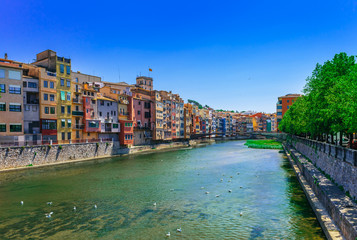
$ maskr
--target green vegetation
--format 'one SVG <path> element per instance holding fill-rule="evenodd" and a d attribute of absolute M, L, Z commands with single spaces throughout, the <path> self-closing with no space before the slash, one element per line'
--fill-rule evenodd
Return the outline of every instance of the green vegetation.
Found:
<path fill-rule="evenodd" d="M 34 165 L 32 164 L 28 164 L 30 165 L 26 165 L 26 167 L 30 167 Z"/>
<path fill-rule="evenodd" d="M 282 145 L 281 143 L 274 140 L 246 140 L 248 141 L 244 144 L 250 148 L 268 149 L 282 149 Z"/>
<path fill-rule="evenodd" d="M 343 136 L 348 136 L 351 145 L 353 137 L 353 133 L 357 133 L 357 80 L 357 65 L 355 60 L 355 56 L 349 56 L 345 53 L 340 53 L 335 55 L 333 59 L 326 62 L 322 65 L 318 64 L 310 77 L 307 78 L 307 82 L 303 91 L 305 95 L 297 100 L 286 113 L 279 125 L 279 129 L 284 132 L 296 135 L 308 137 L 313 139 L 335 143 L 339 133 L 339 143 L 342 145 Z"/>

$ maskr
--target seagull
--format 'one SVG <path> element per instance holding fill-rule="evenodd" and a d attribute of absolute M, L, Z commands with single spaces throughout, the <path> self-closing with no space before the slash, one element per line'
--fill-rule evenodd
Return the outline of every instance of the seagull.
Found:
<path fill-rule="evenodd" d="M 220 179 L 220 182 L 224 181 L 222 180 L 224 179 Z"/>
<path fill-rule="evenodd" d="M 174 189 L 170 189 L 170 191 L 174 191 Z"/>
<path fill-rule="evenodd" d="M 219 194 L 214 197 L 219 197 L 220 195 Z"/>
<path fill-rule="evenodd" d="M 229 193 L 233 192 L 231 191 L 233 190 L 228 190 Z"/>
<path fill-rule="evenodd" d="M 74 206 L 73 210 L 76 211 L 76 206 Z"/>
<path fill-rule="evenodd" d="M 243 212 L 240 212 L 240 216 L 243 216 Z"/>
<path fill-rule="evenodd" d="M 46 218 L 50 218 L 53 213 L 54 212 L 50 212 L 50 213 L 45 214 Z"/>
<path fill-rule="evenodd" d="M 47 202 L 47 205 L 52 205 L 52 202 Z"/>
<path fill-rule="evenodd" d="M 97 205 L 95 203 L 94 208 L 97 209 Z"/>
<path fill-rule="evenodd" d="M 204 187 L 201 187 L 201 189 L 204 189 Z"/>
<path fill-rule="evenodd" d="M 22 205 L 25 203 L 22 201 L 19 203 Z"/>
<path fill-rule="evenodd" d="M 169 231 L 166 235 L 166 237 L 170 237 L 170 233 Z"/>
<path fill-rule="evenodd" d="M 177 229 L 177 232 L 181 232 L 182 231 L 181 227 Z"/>
<path fill-rule="evenodd" d="M 153 206 L 156 206 L 157 205 L 155 201 L 153 204 Z"/>
<path fill-rule="evenodd" d="M 205 192 L 205 194 L 209 194 L 211 192 L 206 191 L 208 192 Z"/>

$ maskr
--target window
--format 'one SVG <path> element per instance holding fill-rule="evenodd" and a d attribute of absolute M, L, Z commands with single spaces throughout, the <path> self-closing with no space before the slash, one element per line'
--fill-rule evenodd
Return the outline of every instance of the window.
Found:
<path fill-rule="evenodd" d="M 70 75 L 70 66 L 66 66 L 66 69 L 67 75 Z"/>
<path fill-rule="evenodd" d="M 50 101 L 54 101 L 54 95 L 52 93 L 50 96 Z"/>
<path fill-rule="evenodd" d="M 6 132 L 6 124 L 0 124 L 0 132 Z"/>
<path fill-rule="evenodd" d="M 10 132 L 22 132 L 22 125 L 20 124 L 10 124 Z"/>
<path fill-rule="evenodd" d="M 17 103 L 10 103 L 9 106 L 9 111 L 17 112 L 21 112 L 21 104 Z"/>
<path fill-rule="evenodd" d="M 5 78 L 5 70 L 4 69 L 0 69 L 0 78 Z"/>
<path fill-rule="evenodd" d="M 113 122 L 113 128 L 117 129 L 118 128 L 118 124 L 114 124 Z"/>
<path fill-rule="evenodd" d="M 61 136 L 62 140 L 65 140 L 65 133 L 63 132 L 62 131 Z"/>
<path fill-rule="evenodd" d="M 45 114 L 49 114 L 49 107 L 45 107 L 44 110 Z"/>
<path fill-rule="evenodd" d="M 45 81 L 43 82 L 44 88 L 48 88 L 48 81 Z"/>
<path fill-rule="evenodd" d="M 277 106 L 277 109 L 282 109 L 282 106 Z"/>
<path fill-rule="evenodd" d="M 94 106 L 96 103 L 96 102 L 97 101 L 93 100 L 91 101 Z"/>
<path fill-rule="evenodd" d="M 60 86 L 64 86 L 64 79 L 61 78 L 60 81 Z"/>
<path fill-rule="evenodd" d="M 32 82 L 28 82 L 28 87 L 31 88 L 37 88 L 37 83 Z"/>
<path fill-rule="evenodd" d="M 107 106 L 109 106 L 109 102 L 108 101 Z"/>
<path fill-rule="evenodd" d="M 289 100 L 287 100 L 287 103 L 289 103 Z"/>
<path fill-rule="evenodd" d="M 77 139 L 80 138 L 80 134 L 78 130 L 76 132 L 76 137 Z"/>
<path fill-rule="evenodd" d="M 78 111 L 79 111 L 79 106 L 75 106 L 75 110 Z"/>
<path fill-rule="evenodd" d="M 44 94 L 44 100 L 47 101 L 48 101 L 48 94 Z"/>
<path fill-rule="evenodd" d="M 282 112 L 277 112 L 277 115 L 280 116 L 282 115 Z"/>
<path fill-rule="evenodd" d="M 71 99 L 71 93 L 69 92 L 67 92 L 67 101 L 70 101 Z"/>
<path fill-rule="evenodd" d="M 61 93 L 60 97 L 61 101 L 64 101 L 66 99 L 65 92 L 63 91 L 59 92 Z"/>
<path fill-rule="evenodd" d="M 66 80 L 67 87 L 70 87 L 70 80 Z"/>
<path fill-rule="evenodd" d="M 42 129 L 49 130 L 56 130 L 57 127 L 56 120 L 42 120 Z"/>
<path fill-rule="evenodd" d="M 71 128 L 71 120 L 67 120 L 68 129 L 69 128 Z"/>
<path fill-rule="evenodd" d="M 75 77 L 75 82 L 78 83 L 79 82 L 77 77 L 76 79 Z"/>
<path fill-rule="evenodd" d="M 14 94 L 21 94 L 21 87 L 17 85 L 9 85 L 9 93 Z"/>
<path fill-rule="evenodd" d="M 2 103 L 4 102 L 0 103 L 0 111 L 6 111 L 6 103 Z"/>
<path fill-rule="evenodd" d="M 30 111 L 30 105 L 25 105 L 25 111 Z"/>
<path fill-rule="evenodd" d="M 104 106 L 104 101 L 102 99 L 100 102 L 101 107 L 102 106 Z"/>
<path fill-rule="evenodd" d="M 89 123 L 89 128 L 98 128 L 99 126 L 100 125 L 96 122 L 92 121 L 90 122 Z"/>
<path fill-rule="evenodd" d="M 27 87 L 27 82 L 25 80 L 23 83 L 23 87 Z"/>
<path fill-rule="evenodd" d="M 51 81 L 50 84 L 50 88 L 52 88 L 53 90 L 54 86 L 54 82 Z"/>
<path fill-rule="evenodd" d="M 140 115 L 140 111 L 137 111 L 137 114 Z"/>
<path fill-rule="evenodd" d="M 65 106 L 61 106 L 61 113 L 64 114 L 65 112 Z"/>
<path fill-rule="evenodd" d="M 70 114 L 71 114 L 71 106 L 67 106 L 67 113 Z"/>
<path fill-rule="evenodd" d="M 16 71 L 10 70 L 8 71 L 9 75 L 9 79 L 20 80 L 21 80 L 21 73 L 20 71 Z"/>
<path fill-rule="evenodd" d="M 99 116 L 102 116 L 102 112 L 99 112 Z"/>
<path fill-rule="evenodd" d="M 61 127 L 64 128 L 65 128 L 65 119 L 61 119 Z"/>
<path fill-rule="evenodd" d="M 290 106 L 287 106 L 287 108 L 288 110 Z"/>
<path fill-rule="evenodd" d="M 67 136 L 68 140 L 71 140 L 71 133 L 69 132 L 68 131 Z"/>
<path fill-rule="evenodd" d="M 138 105 L 141 105 L 141 102 L 139 100 Z"/>
<path fill-rule="evenodd" d="M 64 65 L 62 64 L 60 64 L 60 73 L 64 73 Z"/>
<path fill-rule="evenodd" d="M 55 114 L 55 107 L 50 107 L 50 112 L 51 114 Z"/>
<path fill-rule="evenodd" d="M 5 93 L 6 91 L 6 89 L 5 84 L 0 84 L 0 91 L 1 93 Z"/>

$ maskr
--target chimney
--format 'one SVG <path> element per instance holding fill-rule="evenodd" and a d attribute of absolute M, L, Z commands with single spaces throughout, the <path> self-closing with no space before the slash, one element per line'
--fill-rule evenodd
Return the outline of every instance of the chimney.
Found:
<path fill-rule="evenodd" d="M 6 61 L 8 58 L 8 56 L 6 52 L 4 57 Z"/>

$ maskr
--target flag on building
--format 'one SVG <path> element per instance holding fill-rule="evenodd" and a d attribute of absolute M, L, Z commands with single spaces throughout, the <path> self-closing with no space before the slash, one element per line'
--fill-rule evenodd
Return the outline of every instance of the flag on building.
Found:
<path fill-rule="evenodd" d="M 150 68 L 149 67 L 149 71 L 152 72 L 152 69 Z"/>

